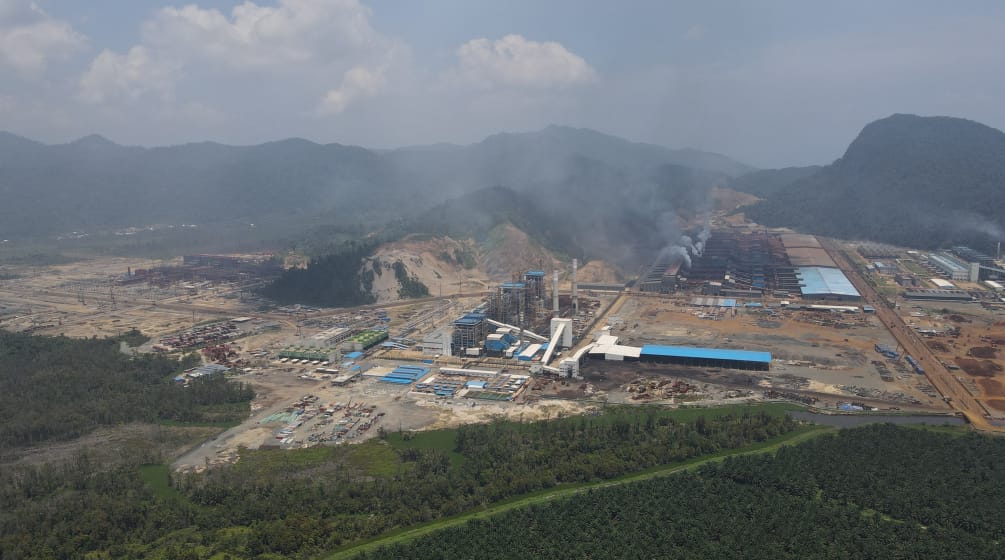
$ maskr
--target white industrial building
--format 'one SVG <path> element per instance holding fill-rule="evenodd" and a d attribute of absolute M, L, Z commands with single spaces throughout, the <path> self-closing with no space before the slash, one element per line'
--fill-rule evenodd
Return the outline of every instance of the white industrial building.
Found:
<path fill-rule="evenodd" d="M 967 264 L 948 254 L 942 253 L 932 253 L 928 255 L 928 262 L 952 280 L 957 281 L 967 281 L 970 276 L 970 268 Z"/>
<path fill-rule="evenodd" d="M 334 327 L 315 334 L 308 339 L 308 343 L 312 346 L 321 347 L 334 347 L 348 339 L 352 334 L 352 329 L 341 327 Z"/>

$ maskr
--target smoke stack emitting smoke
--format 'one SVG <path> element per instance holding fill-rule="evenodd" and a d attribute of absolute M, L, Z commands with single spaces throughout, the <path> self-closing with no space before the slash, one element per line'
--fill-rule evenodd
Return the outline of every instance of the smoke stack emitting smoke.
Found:
<path fill-rule="evenodd" d="M 664 248 L 661 252 L 658 260 L 667 262 L 671 265 L 679 263 L 686 269 L 690 269 L 692 265 L 692 257 L 698 257 L 702 255 L 707 241 L 711 236 L 711 232 L 707 223 L 700 232 L 696 235 L 698 241 L 694 241 L 689 235 L 681 235 L 676 244 Z"/>

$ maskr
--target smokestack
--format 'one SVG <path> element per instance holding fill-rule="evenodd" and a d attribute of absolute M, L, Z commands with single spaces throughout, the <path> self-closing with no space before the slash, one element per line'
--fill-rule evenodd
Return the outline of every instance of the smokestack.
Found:
<path fill-rule="evenodd" d="M 559 297 L 559 271 L 554 269 L 553 274 L 553 317 L 557 318 L 560 314 Z"/>
<path fill-rule="evenodd" d="M 574 315 L 578 315 L 578 307 L 577 284 L 577 280 L 578 260 L 574 258 L 572 264 L 572 281 L 571 294 L 572 298 Z"/>
<path fill-rule="evenodd" d="M 997 242 L 996 255 L 996 260 L 1000 260 L 1001 256 L 1001 241 Z"/>

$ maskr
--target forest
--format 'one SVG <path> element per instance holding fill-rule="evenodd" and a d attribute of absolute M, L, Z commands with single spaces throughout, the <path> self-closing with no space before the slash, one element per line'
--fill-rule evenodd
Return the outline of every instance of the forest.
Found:
<path fill-rule="evenodd" d="M 153 477 L 137 461 L 126 458 L 118 466 L 98 465 L 82 456 L 71 467 L 49 466 L 5 468 L 0 476 L 0 543 L 4 559 L 81 556 L 90 552 L 96 558 L 208 558 L 221 552 L 236 557 L 310 557 L 393 530 L 454 515 L 514 496 L 563 485 L 600 480 L 756 443 L 798 429 L 798 424 L 778 410 L 749 409 L 711 410 L 687 417 L 666 409 L 629 407 L 595 415 L 529 423 L 502 421 L 435 432 L 383 434 L 384 438 L 359 445 L 298 450 L 244 450 L 238 463 L 201 474 L 166 473 Z"/>
<path fill-rule="evenodd" d="M 305 269 L 293 268 L 287 270 L 278 278 L 262 290 L 262 295 L 282 304 L 298 303 L 326 307 L 345 307 L 362 305 L 373 303 L 375 299 L 370 293 L 375 272 L 370 270 L 362 271 L 363 261 L 377 245 L 363 241 L 346 241 L 330 255 L 313 258 Z"/>
<path fill-rule="evenodd" d="M 695 472 L 592 490 L 565 499 L 476 520 L 411 541 L 355 556 L 360 560 L 402 559 L 625 558 L 721 559 L 729 558 L 799 559 L 878 558 L 1000 558 L 1005 489 L 1000 482 L 1005 474 L 1005 440 L 972 434 L 948 434 L 917 428 L 875 425 L 819 437 L 796 446 L 782 448 L 775 454 L 732 457 L 721 463 L 705 465 Z"/>
<path fill-rule="evenodd" d="M 1005 133 L 965 119 L 895 115 L 868 124 L 850 145 L 842 158 L 810 175 L 793 181 L 769 192 L 761 191 L 768 199 L 742 210 L 747 218 L 767 226 L 787 226 L 803 232 L 846 239 L 865 239 L 918 248 L 935 248 L 963 244 L 988 252 L 1002 236 L 1003 223 L 997 210 L 1005 203 L 1005 189 L 1000 188 L 1005 178 Z M 783 183 L 792 177 L 782 171 L 762 174 L 761 178 Z M 759 177 L 747 183 L 756 187 Z"/>
<path fill-rule="evenodd" d="M 232 422 L 241 420 L 248 415 L 248 404 L 255 394 L 249 385 L 230 382 L 222 377 L 198 379 L 185 389 L 172 380 L 176 373 L 197 363 L 197 355 L 179 360 L 151 354 L 127 355 L 120 351 L 119 338 L 103 339 L 83 339 L 37 336 L 0 330 L 0 452 L 56 440 L 68 440 L 88 433 L 97 427 L 137 421 L 154 423 L 164 421 L 191 422 Z M 142 334 L 129 332 L 121 340 L 142 341 Z"/>

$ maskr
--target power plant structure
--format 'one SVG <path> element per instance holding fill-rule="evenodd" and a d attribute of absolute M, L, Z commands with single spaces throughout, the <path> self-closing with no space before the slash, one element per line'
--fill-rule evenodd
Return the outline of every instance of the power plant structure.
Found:
<path fill-rule="evenodd" d="M 549 359 L 557 349 L 571 346 L 573 339 L 573 320 L 561 318 L 559 290 L 559 271 L 555 269 L 549 294 L 545 271 L 532 269 L 512 281 L 499 284 L 484 304 L 454 321 L 451 336 L 451 355 L 471 357 L 486 356 L 517 358 L 523 361 L 529 361 L 544 354 Z M 574 260 L 571 305 L 573 315 L 578 303 L 575 278 L 578 261 Z M 549 295 L 552 303 L 550 311 L 548 304 Z M 538 332 L 547 332 L 549 336 L 543 336 Z"/>

